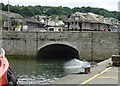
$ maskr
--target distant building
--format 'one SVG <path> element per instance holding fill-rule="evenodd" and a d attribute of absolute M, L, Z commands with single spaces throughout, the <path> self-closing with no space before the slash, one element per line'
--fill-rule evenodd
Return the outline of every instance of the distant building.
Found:
<path fill-rule="evenodd" d="M 64 25 L 63 21 L 59 20 L 50 20 L 52 21 L 48 21 L 48 25 L 51 26 L 60 26 Z"/>
<path fill-rule="evenodd" d="M 100 30 L 100 28 L 108 28 L 108 25 L 107 27 L 105 23 L 104 25 L 102 24 L 103 22 L 104 17 L 93 13 L 84 13 L 76 12 L 72 15 L 71 16 L 68 21 L 68 30 L 71 31 L 76 31 L 80 30 L 78 31 L 89 30 Z"/>
<path fill-rule="evenodd" d="M 45 24 L 40 22 L 39 21 L 34 19 L 35 18 L 25 18 L 26 24 L 29 28 L 39 28 L 44 27 Z"/>
<path fill-rule="evenodd" d="M 25 18 L 26 23 L 25 23 L 28 29 L 28 31 L 38 31 L 43 28 L 45 24 L 41 22 L 40 22 L 37 20 L 33 18 Z"/>
<path fill-rule="evenodd" d="M 20 26 L 23 26 L 25 23 L 24 17 L 19 14 L 11 12 L 9 12 L 9 15 L 7 11 L 4 11 L 0 10 L 0 15 L 2 15 L 2 17 L 0 17 L 0 20 L 2 20 L 3 25 L 2 23 L 3 30 L 8 30 L 8 27 L 10 30 L 14 30 L 16 27 Z M 9 24 L 8 22 L 9 19 Z"/>
<path fill-rule="evenodd" d="M 44 16 L 36 15 L 34 16 L 33 17 L 33 18 L 41 22 L 42 23 L 46 23 L 44 24 L 48 25 L 48 20 L 49 22 L 51 20 L 51 16 Z"/>
<path fill-rule="evenodd" d="M 118 12 L 120 12 L 120 0 L 118 3 Z"/>
<path fill-rule="evenodd" d="M 118 26 L 118 20 L 114 18 L 104 18 L 104 16 L 99 15 L 92 13 L 86 13 L 74 12 L 76 13 L 72 14 L 68 20 L 68 30 L 71 31 L 108 31 L 112 30 L 113 27 Z"/>

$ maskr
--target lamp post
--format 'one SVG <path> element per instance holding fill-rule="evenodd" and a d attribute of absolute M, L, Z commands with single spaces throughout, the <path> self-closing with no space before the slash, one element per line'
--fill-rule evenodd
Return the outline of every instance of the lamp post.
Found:
<path fill-rule="evenodd" d="M 54 27 L 58 26 L 56 24 L 57 20 L 55 20 L 54 23 Z"/>

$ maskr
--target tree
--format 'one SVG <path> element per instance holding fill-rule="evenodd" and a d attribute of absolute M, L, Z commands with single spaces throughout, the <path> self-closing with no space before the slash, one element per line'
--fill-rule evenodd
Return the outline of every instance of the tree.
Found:
<path fill-rule="evenodd" d="M 13 12 L 18 13 L 25 17 L 29 17 L 37 15 L 41 15 L 56 16 L 60 16 L 59 20 L 60 19 L 62 19 L 62 16 L 69 16 L 74 13 L 77 12 L 81 12 L 86 13 L 90 12 L 100 15 L 107 17 L 111 17 L 116 18 L 120 20 L 120 13 L 116 11 L 109 11 L 105 9 L 101 8 L 97 8 L 89 7 L 90 6 L 86 7 L 80 7 L 82 8 L 76 7 L 72 8 L 72 9 L 68 7 L 64 7 L 60 6 L 56 7 L 48 6 L 43 6 L 39 5 L 35 6 L 24 6 L 14 5 L 16 6 L 9 5 L 10 7 L 10 11 Z M 8 11 L 8 5 L 4 5 L 3 3 L 0 3 L 0 6 L 2 6 L 2 10 L 7 11 Z"/>
<path fill-rule="evenodd" d="M 50 16 L 51 15 L 58 15 L 59 14 L 59 10 L 55 7 L 51 8 L 46 11 L 46 14 Z"/>

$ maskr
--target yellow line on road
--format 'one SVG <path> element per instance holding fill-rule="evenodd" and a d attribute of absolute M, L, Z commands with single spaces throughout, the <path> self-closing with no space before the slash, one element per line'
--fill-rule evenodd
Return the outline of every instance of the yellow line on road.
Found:
<path fill-rule="evenodd" d="M 114 77 L 102 76 L 98 76 L 98 78 L 103 78 L 114 79 L 118 79 L 118 77 Z"/>
<path fill-rule="evenodd" d="M 98 76 L 104 73 L 110 69 L 112 68 L 110 67 L 104 70 L 98 74 L 97 74 L 85 81 L 80 84 L 85 84 L 92 80 Z"/>

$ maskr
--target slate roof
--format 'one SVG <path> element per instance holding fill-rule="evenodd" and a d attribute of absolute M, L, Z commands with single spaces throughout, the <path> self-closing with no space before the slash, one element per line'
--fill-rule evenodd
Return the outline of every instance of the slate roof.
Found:
<path fill-rule="evenodd" d="M 12 19 L 12 18 L 19 19 L 24 19 L 24 17 L 19 14 L 11 12 L 5 11 L 0 10 L 0 16 L 1 14 L 0 20 L 2 18 L 4 20 L 8 20 L 8 17 Z"/>
<path fill-rule="evenodd" d="M 26 22 L 37 23 L 41 23 L 39 21 L 33 18 L 25 18 Z"/>
<path fill-rule="evenodd" d="M 85 13 L 75 12 L 71 17 L 71 18 L 74 17 L 79 17 L 82 21 L 87 22 L 101 22 L 102 24 L 103 20 L 104 17 L 103 16 L 92 13 Z"/>

